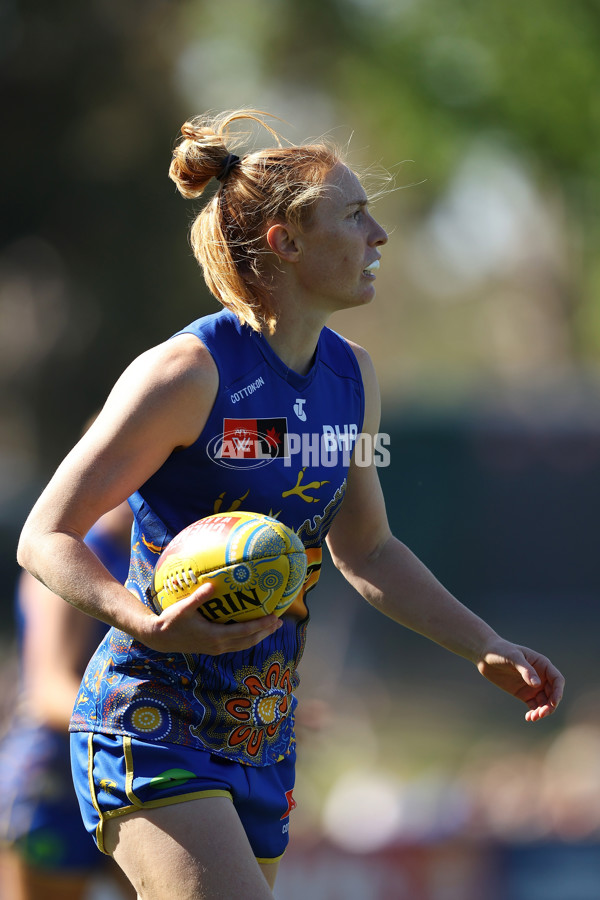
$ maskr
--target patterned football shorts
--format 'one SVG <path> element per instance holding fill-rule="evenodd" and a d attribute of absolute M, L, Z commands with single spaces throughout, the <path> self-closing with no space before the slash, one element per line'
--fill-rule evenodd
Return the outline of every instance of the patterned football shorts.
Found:
<path fill-rule="evenodd" d="M 209 752 L 174 744 L 146 742 L 129 736 L 76 732 L 71 735 L 71 758 L 74 782 L 85 827 L 93 836 L 99 849 L 104 852 L 102 828 L 105 820 L 141 810 L 155 808 L 201 798 L 222 796 L 231 799 L 247 835 L 254 854 L 260 863 L 274 863 L 283 855 L 288 842 L 289 814 L 296 804 L 292 797 L 295 773 L 295 752 L 269 767 L 252 767 L 220 757 Z"/>

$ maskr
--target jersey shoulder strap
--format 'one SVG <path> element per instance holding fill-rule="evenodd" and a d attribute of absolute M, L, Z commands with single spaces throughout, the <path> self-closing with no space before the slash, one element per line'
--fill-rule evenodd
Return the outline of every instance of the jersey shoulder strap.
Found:
<path fill-rule="evenodd" d="M 231 385 L 264 361 L 252 338 L 253 334 L 252 329 L 246 325 L 242 325 L 234 314 L 226 309 L 219 312 L 205 316 L 193 322 L 175 334 L 174 337 L 183 334 L 194 334 L 204 343 L 214 360 L 218 370 L 221 388 L 228 389 Z"/>

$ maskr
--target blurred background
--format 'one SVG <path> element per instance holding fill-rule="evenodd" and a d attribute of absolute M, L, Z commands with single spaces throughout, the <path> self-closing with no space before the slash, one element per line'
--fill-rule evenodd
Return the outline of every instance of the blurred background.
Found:
<path fill-rule="evenodd" d="M 141 351 L 214 309 L 186 240 L 193 211 L 166 177 L 171 151 L 185 117 L 207 111 L 254 105 L 284 118 L 281 130 L 293 143 L 326 134 L 347 147 L 353 165 L 377 164 L 393 174 L 395 188 L 378 201 L 373 211 L 390 233 L 373 305 L 335 318 L 331 325 L 368 348 L 378 369 L 385 404 L 382 430 L 391 436 L 391 467 L 380 470 L 393 528 L 454 592 L 507 637 L 538 648 L 567 674 L 568 692 L 558 715 L 535 726 L 525 725 L 521 706 L 488 686 L 468 664 L 381 619 L 328 568 L 312 601 L 312 634 L 302 666 L 299 774 L 290 850 L 282 866 L 277 898 L 327 900 L 595 900 L 600 897 L 600 720 L 597 652 L 600 570 L 597 521 L 600 498 L 600 158 L 600 7 L 591 0 L 506 0 L 492 5 L 465 0 L 185 0 L 94 0 L 84 3 L 0 0 L 1 191 L 0 252 L 0 504 L 3 662 L 13 672 L 12 592 L 17 534 L 32 502 L 126 364 Z"/>

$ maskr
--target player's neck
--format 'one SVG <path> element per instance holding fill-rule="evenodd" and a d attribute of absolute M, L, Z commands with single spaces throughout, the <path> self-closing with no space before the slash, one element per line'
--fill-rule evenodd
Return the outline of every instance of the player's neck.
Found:
<path fill-rule="evenodd" d="M 312 364 L 316 350 L 320 333 L 327 320 L 325 315 L 305 310 L 301 312 L 296 308 L 292 307 L 280 312 L 275 331 L 272 335 L 265 333 L 265 338 L 275 352 L 287 367 L 301 375 L 307 374 Z"/>

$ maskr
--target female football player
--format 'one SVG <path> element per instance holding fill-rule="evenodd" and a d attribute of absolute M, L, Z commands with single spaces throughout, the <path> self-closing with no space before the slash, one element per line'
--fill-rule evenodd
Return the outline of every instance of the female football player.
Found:
<path fill-rule="evenodd" d="M 115 858 L 144 900 L 271 896 L 278 864 L 287 842 L 294 778 L 294 689 L 308 621 L 308 589 L 315 585 L 324 542 L 341 572 L 366 600 L 386 616 L 472 661 L 485 677 L 527 704 L 526 720 L 534 722 L 551 714 L 560 700 L 564 679 L 541 654 L 506 641 L 449 593 L 390 530 L 375 465 L 359 465 L 353 453 L 359 436 L 376 436 L 379 425 L 379 393 L 369 354 L 325 326 L 332 312 L 371 303 L 386 233 L 372 216 L 364 186 L 336 148 L 325 143 L 283 147 L 260 112 L 242 112 L 185 122 L 169 174 L 185 198 L 199 198 L 210 185 L 215 191 L 193 222 L 190 240 L 208 286 L 223 310 L 198 320 L 133 362 L 116 384 L 95 424 L 65 459 L 34 508 L 24 528 L 19 549 L 19 562 L 60 596 L 113 627 L 86 670 L 71 723 L 73 771 L 84 820 L 101 850 Z M 195 519 L 238 509 L 274 515 L 301 535 L 310 564 L 304 592 L 283 616 L 226 625 L 208 622 L 197 610 L 212 592 L 209 585 L 160 613 L 154 608 L 150 588 L 155 560 L 172 537 Z M 130 573 L 126 588 L 113 579 L 83 541 L 91 523 L 127 497 L 135 516 Z M 243 153 L 235 122 L 265 126 L 275 147 Z"/>

